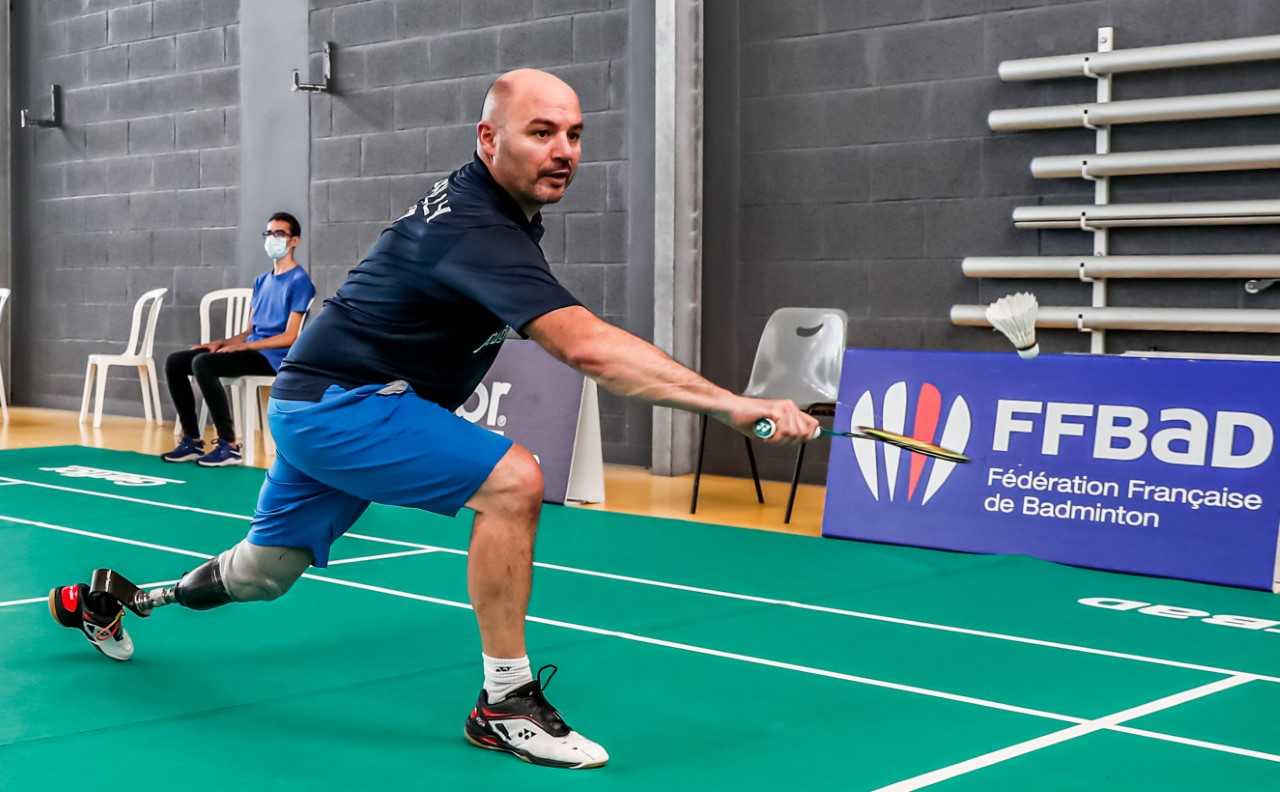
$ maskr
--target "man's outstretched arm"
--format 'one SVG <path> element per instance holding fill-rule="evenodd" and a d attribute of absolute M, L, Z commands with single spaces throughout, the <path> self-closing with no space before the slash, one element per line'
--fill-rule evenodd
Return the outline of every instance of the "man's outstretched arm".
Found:
<path fill-rule="evenodd" d="M 777 430 L 769 442 L 790 444 L 810 439 L 818 425 L 816 419 L 802 412 L 793 402 L 750 398 L 735 394 L 709 381 L 675 361 L 653 345 L 599 318 L 582 306 L 572 306 L 552 311 L 530 322 L 524 329 L 526 334 L 560 360 L 595 380 L 612 393 L 656 404 L 709 415 L 750 437 L 756 420 L 767 417 L 775 422 Z"/>

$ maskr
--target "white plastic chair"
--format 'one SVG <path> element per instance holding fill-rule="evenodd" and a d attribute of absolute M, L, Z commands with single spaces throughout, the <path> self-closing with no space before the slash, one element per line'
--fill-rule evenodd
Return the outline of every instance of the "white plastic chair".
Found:
<path fill-rule="evenodd" d="M 0 422 L 7 423 L 9 418 L 8 412 L 6 395 L 2 369 L 0 369 Z M 11 292 L 9 288 L 0 288 L 0 320 L 3 320 L 4 309 Z"/>
<path fill-rule="evenodd" d="M 212 314 L 214 303 L 225 302 L 222 339 L 228 338 L 250 329 L 252 289 L 236 287 L 211 291 L 202 296 L 199 308 L 200 324 L 200 344 L 206 344 L 213 340 L 212 329 Z M 231 398 L 233 423 L 238 433 L 242 424 L 241 415 L 240 392 L 232 387 Z M 202 435 L 209 420 L 208 405 L 202 400 L 198 421 L 199 430 Z M 182 431 L 181 422 L 179 417 L 174 424 L 174 436 L 180 436 Z M 222 378 L 223 386 L 232 384 L 234 379 Z M 200 393 L 192 376 L 193 391 Z"/>
<path fill-rule="evenodd" d="M 265 449 L 273 454 L 274 450 L 268 425 L 265 420 L 265 413 L 261 404 L 261 390 L 272 386 L 276 378 L 274 375 L 254 375 L 240 377 L 237 385 L 243 390 L 239 398 L 244 410 L 243 427 L 238 429 L 241 437 L 243 458 L 246 462 L 252 462 L 256 452 L 256 433 L 261 428 Z M 299 335 L 304 327 L 314 302 L 314 296 L 309 302 L 304 312 L 299 328 Z"/>
<path fill-rule="evenodd" d="M 159 314 L 167 289 L 161 288 L 145 292 L 134 305 L 130 335 L 125 351 L 120 354 L 90 354 L 88 360 L 79 423 L 85 423 L 95 374 L 97 378 L 93 427 L 101 427 L 103 404 L 108 373 L 111 366 L 132 366 L 138 370 L 145 417 L 148 423 L 161 420 L 161 408 L 156 370 L 153 355 L 154 343 Z"/>
<path fill-rule="evenodd" d="M 842 364 L 847 343 L 848 315 L 841 309 L 788 307 L 776 310 L 769 318 L 760 338 L 745 395 L 756 398 L 793 400 L 802 410 L 815 415 L 833 415 L 838 396 Z M 705 441 L 707 419 L 705 415 L 701 418 L 699 446 L 690 513 L 696 512 Z M 784 521 L 790 522 L 806 445 L 800 443 Z M 759 504 L 765 502 L 750 438 L 744 438 Z"/>

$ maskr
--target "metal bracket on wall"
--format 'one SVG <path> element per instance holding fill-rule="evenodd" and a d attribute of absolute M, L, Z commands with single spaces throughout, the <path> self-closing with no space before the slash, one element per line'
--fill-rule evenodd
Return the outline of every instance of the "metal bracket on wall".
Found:
<path fill-rule="evenodd" d="M 60 127 L 62 123 L 62 92 L 60 84 L 51 84 L 50 89 L 50 117 L 42 119 L 31 117 L 30 109 L 22 108 L 19 112 L 20 128 L 45 128 Z"/>
<path fill-rule="evenodd" d="M 326 41 L 323 46 L 322 61 L 323 83 L 300 83 L 300 75 L 298 70 L 293 70 L 291 90 L 296 91 L 323 93 L 331 93 L 333 51 L 335 47 L 334 43 Z"/>
<path fill-rule="evenodd" d="M 1245 291 L 1250 294 L 1258 294 L 1280 281 L 1280 279 L 1251 279 L 1245 282 L 1244 287 Z"/>

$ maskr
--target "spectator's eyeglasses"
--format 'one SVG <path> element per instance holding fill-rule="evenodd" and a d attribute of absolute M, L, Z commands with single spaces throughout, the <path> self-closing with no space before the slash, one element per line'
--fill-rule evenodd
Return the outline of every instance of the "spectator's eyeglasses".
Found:
<path fill-rule="evenodd" d="M 276 230 L 272 231 L 266 231 L 262 232 L 262 237 L 272 237 L 286 239 L 291 238 L 292 234 L 290 232 L 282 230 Z"/>

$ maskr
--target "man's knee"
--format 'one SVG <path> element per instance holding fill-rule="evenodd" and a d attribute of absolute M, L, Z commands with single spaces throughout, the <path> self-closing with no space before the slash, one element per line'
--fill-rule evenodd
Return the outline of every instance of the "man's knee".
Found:
<path fill-rule="evenodd" d="M 505 506 L 536 510 L 540 505 L 544 495 L 544 483 L 542 469 L 531 453 L 521 445 L 513 445 L 495 467 L 478 494 L 481 500 L 501 503 Z"/>
<path fill-rule="evenodd" d="M 211 374 L 216 374 L 215 370 L 216 362 L 215 357 L 216 353 L 208 352 L 201 352 L 192 359 L 191 366 L 192 374 L 198 377 L 207 376 Z"/>
<path fill-rule="evenodd" d="M 166 357 L 165 364 L 166 378 L 171 379 L 190 374 L 188 350 L 182 350 L 170 354 Z"/>

